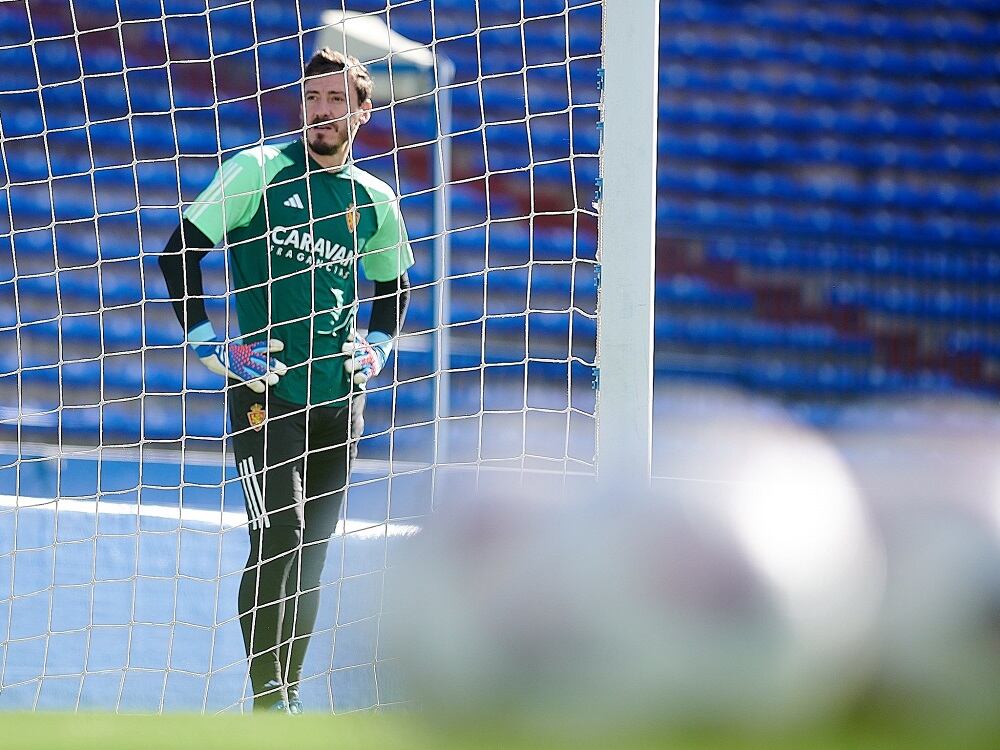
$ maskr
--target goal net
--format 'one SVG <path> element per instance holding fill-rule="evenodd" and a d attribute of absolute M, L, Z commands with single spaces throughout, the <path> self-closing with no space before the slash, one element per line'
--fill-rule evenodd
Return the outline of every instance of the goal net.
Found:
<path fill-rule="evenodd" d="M 398 196 L 415 258 L 409 315 L 385 371 L 368 386 L 365 433 L 323 575 L 320 610 L 300 689 L 307 708 L 348 711 L 402 700 L 379 641 L 382 589 L 396 552 L 444 493 L 526 467 L 562 472 L 592 472 L 595 451 L 596 217 L 594 190 L 598 175 L 601 24 L 600 0 L 298 0 L 16 0 L 0 3 L 0 526 L 0 709 L 242 710 L 249 694 L 236 594 L 249 547 L 243 487 L 233 464 L 226 404 L 233 386 L 204 368 L 187 348 L 156 260 L 179 221 L 225 160 L 244 149 L 301 138 L 303 65 L 320 42 L 361 54 L 375 81 L 374 112 L 353 143 L 353 163 L 387 183 Z M 202 260 L 207 308 L 217 330 L 237 339 L 229 253 L 222 246 Z M 358 273 L 359 326 L 366 323 L 374 287 Z"/>

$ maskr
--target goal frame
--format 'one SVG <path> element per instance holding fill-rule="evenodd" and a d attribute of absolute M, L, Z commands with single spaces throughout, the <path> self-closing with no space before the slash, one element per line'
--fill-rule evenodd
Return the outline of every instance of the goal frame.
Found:
<path fill-rule="evenodd" d="M 605 483 L 627 482 L 648 485 L 651 477 L 654 349 L 653 335 L 655 254 L 657 121 L 659 52 L 659 0 L 604 0 L 603 24 L 600 175 L 595 196 L 599 205 L 598 257 L 598 334 L 595 379 L 598 389 L 597 463 L 599 479 Z"/>

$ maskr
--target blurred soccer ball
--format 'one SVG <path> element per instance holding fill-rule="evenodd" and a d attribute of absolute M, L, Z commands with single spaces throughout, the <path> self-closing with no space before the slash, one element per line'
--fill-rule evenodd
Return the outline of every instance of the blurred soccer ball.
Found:
<path fill-rule="evenodd" d="M 659 483 L 653 491 L 636 489 L 626 480 L 564 492 L 534 475 L 481 474 L 481 491 L 455 497 L 422 534 L 393 606 L 400 654 L 413 695 L 434 713 L 465 719 L 494 717 L 528 727 L 614 730 L 618 726 L 721 727 L 780 726 L 829 716 L 852 690 L 863 667 L 880 591 L 880 557 L 851 482 L 835 452 L 816 435 L 784 422 L 747 420 L 728 425 L 670 423 L 700 445 L 696 459 L 667 469 L 689 469 L 688 477 Z"/>
<path fill-rule="evenodd" d="M 889 574 L 881 642 L 880 694 L 907 722 L 964 729 L 1000 728 L 1000 408 L 976 399 L 901 401 L 881 408 L 883 418 L 874 424 L 844 425 L 837 439 L 867 494 L 889 553 Z"/>

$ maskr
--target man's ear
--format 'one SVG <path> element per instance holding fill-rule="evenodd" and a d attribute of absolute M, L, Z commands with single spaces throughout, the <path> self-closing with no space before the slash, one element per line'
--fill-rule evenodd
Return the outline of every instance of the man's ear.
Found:
<path fill-rule="evenodd" d="M 370 99 L 363 102 L 360 106 L 360 110 L 358 113 L 358 120 L 357 122 L 359 126 L 367 123 L 370 119 L 372 112 L 372 103 Z"/>

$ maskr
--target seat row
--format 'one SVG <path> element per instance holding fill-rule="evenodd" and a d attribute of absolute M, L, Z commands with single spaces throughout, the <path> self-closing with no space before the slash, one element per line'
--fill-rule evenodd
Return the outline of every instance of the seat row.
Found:
<path fill-rule="evenodd" d="M 770 101 L 759 99 L 748 104 L 722 96 L 711 98 L 702 96 L 694 100 L 675 96 L 660 107 L 660 125 L 670 127 L 687 127 L 724 128 L 754 132 L 769 131 L 783 132 L 795 138 L 814 133 L 828 135 L 846 140 L 857 138 L 883 139 L 891 137 L 906 140 L 925 140 L 939 148 L 942 142 L 978 146 L 1000 139 L 1000 122 L 995 118 L 986 116 L 979 118 L 968 116 L 960 119 L 950 113 L 917 113 L 897 112 L 883 106 L 865 115 L 828 106 L 803 108 L 778 106 Z"/>
<path fill-rule="evenodd" d="M 965 322 L 992 325 L 1000 318 L 1000 292 L 988 292 L 980 294 L 963 294 L 951 288 L 940 288 L 929 291 L 897 283 L 887 286 L 876 286 L 863 282 L 837 283 L 830 289 L 828 297 L 830 304 L 858 306 L 874 312 L 947 322 Z"/>
<path fill-rule="evenodd" d="M 956 386 L 953 378 L 946 374 L 928 371 L 920 372 L 905 372 L 876 365 L 824 363 L 811 365 L 790 363 L 783 359 L 730 360 L 726 363 L 715 359 L 701 361 L 661 357 L 655 368 L 656 377 L 669 380 L 694 380 L 700 382 L 717 382 L 762 392 L 770 392 L 802 398 L 824 399 L 851 396 L 927 393 L 939 394 L 953 392 Z M 813 404 L 821 409 L 816 416 L 824 415 L 823 401 Z M 802 405 L 808 409 L 812 406 L 808 403 Z"/>
<path fill-rule="evenodd" d="M 789 323 L 783 324 L 748 318 L 735 319 L 717 318 L 686 318 L 674 315 L 660 315 L 655 324 L 655 339 L 657 346 L 664 348 L 679 345 L 703 347 L 717 352 L 736 349 L 748 353 L 760 350 L 780 350 L 828 355 L 869 356 L 874 352 L 873 342 L 866 337 L 842 335 L 829 325 L 819 324 Z"/>
<path fill-rule="evenodd" d="M 959 11 L 981 12 L 994 9 L 989 0 L 972 0 L 962 3 L 946 0 L 938 3 L 916 2 L 887 2 L 873 8 L 870 3 L 854 3 L 858 13 L 842 12 L 852 3 L 842 3 L 834 10 L 826 13 L 822 7 L 813 6 L 796 13 L 785 13 L 765 5 L 733 6 L 727 3 L 713 2 L 682 2 L 661 4 L 661 22 L 668 24 L 691 23 L 710 25 L 715 28 L 755 29 L 796 36 L 820 35 L 852 41 L 868 39 L 927 45 L 947 43 L 971 47 L 992 48 L 1000 43 L 1000 25 L 988 22 L 976 23 Z M 932 11 L 907 15 L 908 10 Z M 881 13 L 882 8 L 895 12 Z"/>
<path fill-rule="evenodd" d="M 756 94 L 771 98 L 781 98 L 819 106 L 840 105 L 862 101 L 902 110 L 916 110 L 922 107 L 947 112 L 958 118 L 972 114 L 989 115 L 998 105 L 998 93 L 990 86 L 974 87 L 944 86 L 933 80 L 901 80 L 881 78 L 872 75 L 841 77 L 818 71 L 795 69 L 780 77 L 759 74 L 754 68 L 745 66 L 723 67 L 710 65 L 695 60 L 682 62 L 664 59 L 659 72 L 660 89 L 664 92 L 675 91 L 715 95 L 736 94 Z"/>
<path fill-rule="evenodd" d="M 693 196 L 702 195 L 735 200 L 755 199 L 807 203 L 827 203 L 850 209 L 874 211 L 885 209 L 923 213 L 937 211 L 952 212 L 964 218 L 978 215 L 990 217 L 1000 214 L 1000 187 L 991 193 L 978 191 L 957 180 L 937 182 L 931 185 L 911 184 L 900 178 L 883 178 L 873 182 L 861 181 L 855 184 L 841 176 L 811 175 L 809 181 L 794 178 L 793 174 L 741 171 L 721 165 L 697 165 L 673 163 L 660 169 L 657 179 L 658 189 Z"/>
<path fill-rule="evenodd" d="M 954 247 L 943 249 L 895 248 L 889 245 L 873 246 L 836 243 L 801 243 L 794 240 L 777 240 L 758 242 L 726 238 L 708 242 L 708 258 L 736 262 L 748 267 L 769 271 L 786 270 L 827 274 L 833 273 L 863 275 L 884 280 L 892 277 L 920 282 L 941 281 L 974 285 L 981 289 L 988 285 L 1000 285 L 1000 253 L 986 249 L 963 252 Z"/>
<path fill-rule="evenodd" d="M 816 137 L 801 140 L 781 137 L 769 132 L 731 133 L 721 129 L 664 129 L 660 134 L 658 150 L 661 159 L 703 159 L 774 171 L 809 163 L 842 165 L 863 169 L 906 169 L 925 172 L 931 175 L 958 173 L 970 178 L 992 177 L 1000 168 L 1000 157 L 983 150 L 950 145 L 943 148 L 933 148 L 891 140 L 875 139 L 868 141 Z"/>
<path fill-rule="evenodd" d="M 710 199 L 695 200 L 681 195 L 666 195 L 659 198 L 657 216 L 663 233 L 674 233 L 686 230 L 700 234 L 710 231 L 728 234 L 741 231 L 750 235 L 786 233 L 792 236 L 833 237 L 846 241 L 894 242 L 920 245 L 946 241 L 981 247 L 995 245 L 1000 238 L 1000 226 L 988 220 L 974 222 L 933 213 L 922 214 L 883 210 L 869 213 L 822 206 L 804 206 L 788 205 L 780 201 L 730 201 Z"/>
<path fill-rule="evenodd" d="M 751 62 L 825 70 L 835 70 L 843 74 L 872 74 L 910 79 L 914 76 L 948 78 L 963 82 L 986 83 L 997 74 L 1000 64 L 992 55 L 965 51 L 912 49 L 895 44 L 875 43 L 862 46 L 829 41 L 803 40 L 790 35 L 786 43 L 776 43 L 765 36 L 729 35 L 682 30 L 676 33 L 666 33 L 661 38 L 661 56 L 666 59 L 711 60 L 722 64 Z"/>

